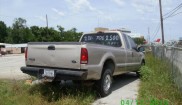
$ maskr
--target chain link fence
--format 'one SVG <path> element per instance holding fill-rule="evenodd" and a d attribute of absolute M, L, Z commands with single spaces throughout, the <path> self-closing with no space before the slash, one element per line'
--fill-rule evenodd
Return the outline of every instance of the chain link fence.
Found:
<path fill-rule="evenodd" d="M 171 73 L 175 83 L 176 83 L 180 90 L 182 91 L 182 48 L 178 47 L 174 47 L 158 46 L 151 46 L 152 50 L 152 52 L 154 56 L 167 61 L 170 63 L 172 68 Z"/>

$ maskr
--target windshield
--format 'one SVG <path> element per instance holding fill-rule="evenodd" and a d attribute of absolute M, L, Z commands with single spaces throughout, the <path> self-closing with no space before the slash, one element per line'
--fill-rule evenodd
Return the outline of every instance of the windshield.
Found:
<path fill-rule="evenodd" d="M 121 47 L 122 46 L 121 42 L 120 37 L 117 33 L 96 33 L 94 34 L 86 34 L 82 37 L 81 42 L 93 43 L 105 45 L 110 46 L 117 47 Z"/>

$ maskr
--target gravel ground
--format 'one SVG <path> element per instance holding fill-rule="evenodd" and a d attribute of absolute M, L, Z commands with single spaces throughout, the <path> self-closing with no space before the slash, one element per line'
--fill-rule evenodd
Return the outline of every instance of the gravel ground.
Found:
<path fill-rule="evenodd" d="M 15 79 L 17 80 L 22 79 L 29 78 L 29 76 L 21 72 L 20 68 L 21 66 L 25 66 L 24 55 L 25 54 L 9 54 L 11 55 L 0 56 L 0 79 Z"/>

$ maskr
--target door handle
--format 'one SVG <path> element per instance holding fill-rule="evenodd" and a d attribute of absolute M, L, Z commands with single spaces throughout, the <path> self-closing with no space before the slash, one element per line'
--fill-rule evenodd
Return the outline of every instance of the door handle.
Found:
<path fill-rule="evenodd" d="M 55 50 L 55 46 L 54 45 L 50 45 L 49 47 L 48 45 L 48 50 Z"/>

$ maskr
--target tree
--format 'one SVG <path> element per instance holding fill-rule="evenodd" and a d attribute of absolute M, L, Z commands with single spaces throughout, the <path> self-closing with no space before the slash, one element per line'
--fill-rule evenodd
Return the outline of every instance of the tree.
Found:
<path fill-rule="evenodd" d="M 26 43 L 30 41 L 34 41 L 34 37 L 30 30 L 26 25 L 26 20 L 22 18 L 16 18 L 12 26 L 12 35 L 11 36 L 13 40 L 13 43 Z"/>
<path fill-rule="evenodd" d="M 31 31 L 34 38 L 34 41 L 42 41 L 41 38 L 41 32 L 39 27 L 37 26 L 32 26 L 30 27 L 30 31 Z"/>
<path fill-rule="evenodd" d="M 5 39 L 8 35 L 7 31 L 7 27 L 5 23 L 2 21 L 0 21 L 0 42 L 4 43 L 5 41 Z"/>
<path fill-rule="evenodd" d="M 26 24 L 26 20 L 22 18 L 17 18 L 14 20 L 13 27 L 11 28 L 16 29 L 22 29 L 26 27 L 27 27 Z"/>
<path fill-rule="evenodd" d="M 78 30 L 75 28 L 73 28 L 65 32 L 64 39 L 64 41 L 79 41 L 80 37 L 81 37 L 82 33 L 77 33 L 76 31 Z"/>
<path fill-rule="evenodd" d="M 12 26 L 7 28 L 4 22 L 0 21 L 0 41 L 10 43 L 26 43 L 32 41 L 47 42 L 51 42 L 68 41 L 78 41 L 80 38 L 82 34 L 82 32 L 77 32 L 77 29 L 75 28 L 70 29 L 65 31 L 65 28 L 59 25 L 57 26 L 58 30 L 56 30 L 52 27 L 48 28 L 47 27 L 31 26 L 29 29 L 26 24 L 26 20 L 22 18 L 16 18 L 13 23 Z"/>
<path fill-rule="evenodd" d="M 60 32 L 63 33 L 64 31 L 64 27 L 63 27 L 59 25 L 57 27 Z"/>
<path fill-rule="evenodd" d="M 32 33 L 28 27 L 27 26 L 24 30 L 23 28 L 22 34 L 23 34 L 22 38 L 23 36 L 22 40 L 23 39 L 21 43 L 25 43 L 34 41 L 34 37 Z"/>
<path fill-rule="evenodd" d="M 47 41 L 53 42 L 57 41 L 58 43 L 61 39 L 61 36 L 60 36 L 58 31 L 54 30 L 55 29 L 51 27 L 51 28 L 48 29 L 48 33 L 49 33 L 47 37 L 48 40 Z"/>
<path fill-rule="evenodd" d="M 57 27 L 60 32 L 59 33 L 60 37 L 60 41 L 63 41 L 64 39 L 64 34 L 65 30 L 64 32 L 64 27 L 63 27 L 59 25 Z"/>
<path fill-rule="evenodd" d="M 144 44 L 145 39 L 143 38 L 134 38 L 134 40 L 137 45 Z"/>
<path fill-rule="evenodd" d="M 12 32 L 12 28 L 10 27 L 8 27 L 7 30 L 8 35 L 5 40 L 6 43 L 13 43 Z"/>

